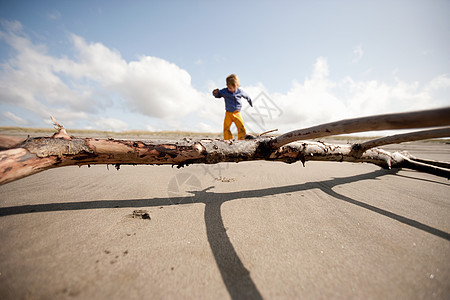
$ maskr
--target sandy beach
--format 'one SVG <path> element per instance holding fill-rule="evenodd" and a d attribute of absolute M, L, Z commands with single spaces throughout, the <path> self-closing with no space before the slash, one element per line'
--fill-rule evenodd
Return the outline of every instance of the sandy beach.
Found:
<path fill-rule="evenodd" d="M 197 165 L 179 169 L 168 166 L 122 166 L 118 172 L 113 166 L 69 167 L 50 170 L 0 186 L 0 299 L 10 299 L 287 299 L 450 299 L 450 182 L 446 179 L 409 170 L 384 170 L 368 164 L 313 162 L 289 164 L 257 161 L 240 163 L 223 163 L 216 165 Z M 382 147 L 388 150 L 408 150 L 417 157 L 450 161 L 450 144 L 416 142 Z M 145 218 L 133 217 L 135 209 L 148 212 Z"/>

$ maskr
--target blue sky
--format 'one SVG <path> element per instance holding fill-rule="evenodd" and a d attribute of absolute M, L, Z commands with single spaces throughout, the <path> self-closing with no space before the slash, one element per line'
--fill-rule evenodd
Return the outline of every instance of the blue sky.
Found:
<path fill-rule="evenodd" d="M 92 128 L 121 131 L 134 129 L 161 130 L 221 131 L 224 113 L 223 101 L 213 99 L 210 93 L 214 87 L 224 87 L 225 77 L 233 72 L 239 75 L 242 87 L 255 100 L 255 108 L 251 109 L 244 103 L 243 116 L 250 131 L 278 128 L 281 132 L 345 118 L 376 114 L 438 107 L 450 105 L 450 2 L 434 0 L 410 1 L 319 1 L 129 1 L 125 5 L 123 1 L 2 1 L 0 5 L 0 126 L 48 127 L 51 114 L 68 128 Z"/>

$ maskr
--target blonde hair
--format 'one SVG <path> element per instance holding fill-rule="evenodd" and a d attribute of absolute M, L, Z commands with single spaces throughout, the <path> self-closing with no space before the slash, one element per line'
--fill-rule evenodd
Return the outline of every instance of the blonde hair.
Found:
<path fill-rule="evenodd" d="M 226 79 L 226 85 L 229 86 L 234 87 L 236 88 L 240 86 L 239 81 L 239 80 L 236 74 L 230 74 Z"/>

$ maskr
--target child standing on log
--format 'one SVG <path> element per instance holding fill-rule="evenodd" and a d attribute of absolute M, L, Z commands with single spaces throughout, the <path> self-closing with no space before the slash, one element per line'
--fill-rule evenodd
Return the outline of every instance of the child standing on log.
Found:
<path fill-rule="evenodd" d="M 232 123 L 234 122 L 238 130 L 238 140 L 245 140 L 246 132 L 243 120 L 240 112 L 242 105 L 241 98 L 245 98 L 248 102 L 251 107 L 253 106 L 251 99 L 243 90 L 239 88 L 240 86 L 238 77 L 234 74 L 230 74 L 226 79 L 226 83 L 227 87 L 220 90 L 218 89 L 213 90 L 212 94 L 215 98 L 219 98 L 223 97 L 225 101 L 225 106 L 226 112 L 224 122 L 223 132 L 225 140 L 229 140 L 234 139 L 230 129 Z"/>

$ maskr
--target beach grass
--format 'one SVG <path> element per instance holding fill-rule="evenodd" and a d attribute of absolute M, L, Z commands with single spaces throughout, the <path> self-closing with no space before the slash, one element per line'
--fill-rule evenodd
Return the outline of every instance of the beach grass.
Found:
<path fill-rule="evenodd" d="M 67 129 L 68 134 L 76 137 L 99 138 L 133 139 L 164 139 L 199 138 L 222 139 L 222 133 L 178 131 L 152 131 L 138 130 L 116 131 L 107 131 L 87 129 Z M 50 136 L 56 132 L 56 130 L 52 128 L 38 128 L 26 127 L 0 126 L 0 135 L 7 135 L 25 137 L 35 137 Z M 328 142 L 350 143 L 361 142 L 375 139 L 381 136 L 367 136 L 345 135 L 339 135 L 313 139 Z M 450 144 L 450 138 L 441 138 L 439 139 L 429 139 L 420 142 L 435 143 Z M 281 135 L 280 134 L 269 134 L 275 136 Z"/>

